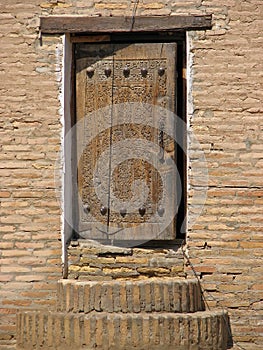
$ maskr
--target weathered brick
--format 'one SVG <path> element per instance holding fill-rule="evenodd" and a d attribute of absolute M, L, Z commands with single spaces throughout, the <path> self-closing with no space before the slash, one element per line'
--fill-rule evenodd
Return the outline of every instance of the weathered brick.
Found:
<path fill-rule="evenodd" d="M 179 315 L 170 313 L 160 314 L 108 314 L 102 312 L 88 315 L 78 314 L 69 314 L 65 316 L 63 313 L 33 312 L 26 311 L 18 314 L 17 320 L 18 328 L 18 349 L 25 349 L 33 346 L 34 339 L 38 347 L 40 343 L 46 348 L 52 348 L 56 342 L 58 349 L 64 349 L 68 350 L 73 347 L 80 350 L 89 344 L 90 349 L 101 347 L 102 349 L 106 349 L 110 348 L 127 350 L 134 346 L 141 350 L 146 348 L 151 349 L 159 349 L 161 347 L 167 350 L 171 350 L 175 348 L 182 349 L 186 347 L 192 350 L 196 349 L 200 346 L 209 350 L 219 349 L 224 350 L 227 348 L 227 330 L 224 321 L 224 314 L 222 311 L 191 314 L 181 314 Z M 188 325 L 189 333 L 182 335 L 184 325 Z M 163 329 L 165 325 L 169 325 L 170 335 Z M 53 332 L 52 324 L 58 325 L 57 331 Z M 216 325 L 218 332 L 215 332 L 215 325 Z M 42 335 L 37 337 L 37 333 Z"/>
<path fill-rule="evenodd" d="M 104 282 L 98 281 L 87 281 L 61 280 L 58 284 L 58 311 L 77 312 L 90 312 L 99 308 L 99 311 L 110 312 L 155 312 L 193 312 L 204 309 L 200 299 L 200 288 L 197 280 L 173 278 L 162 279 L 158 278 L 153 279 L 128 281 L 120 281 L 122 280 Z M 100 306 L 96 305 L 100 301 Z"/>
<path fill-rule="evenodd" d="M 11 194 L 11 192 L 7 191 L 0 191 L 0 198 L 9 198 Z"/>

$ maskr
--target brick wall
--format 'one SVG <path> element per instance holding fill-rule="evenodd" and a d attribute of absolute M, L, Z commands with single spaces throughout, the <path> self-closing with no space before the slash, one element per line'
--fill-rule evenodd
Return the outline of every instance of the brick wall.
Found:
<path fill-rule="evenodd" d="M 263 40 L 261 23 L 263 7 L 260 1 L 224 1 L 221 15 L 215 7 L 217 21 L 214 22 L 215 31 L 210 31 L 205 34 L 197 33 L 191 36 L 193 60 L 193 89 L 194 111 L 190 118 L 190 124 L 205 153 L 209 175 L 207 196 L 202 214 L 187 234 L 188 254 L 201 277 L 202 284 L 207 292 L 206 296 L 211 306 L 221 306 L 228 309 L 231 319 L 231 326 L 235 341 L 246 349 L 257 349 L 263 346 L 262 328 L 263 308 L 262 260 L 263 256 L 262 203 L 262 187 L 263 183 L 262 172 L 262 132 L 263 128 L 262 115 L 262 70 Z M 189 221 L 191 221 L 191 209 L 198 205 L 189 197 Z M 191 172 L 189 172 L 189 186 L 195 188 L 191 181 Z M 190 144 L 190 152 L 195 153 L 194 147 Z M 195 171 L 200 171 L 197 164 Z"/>
<path fill-rule="evenodd" d="M 137 9 L 137 15 L 162 14 L 169 15 L 181 13 L 192 14 L 213 13 L 213 30 L 205 32 L 193 32 L 188 35 L 189 57 L 188 79 L 191 85 L 188 119 L 190 128 L 199 141 L 205 153 L 209 177 L 208 188 L 203 210 L 198 220 L 194 220 L 203 204 L 195 193 L 206 193 L 206 185 L 195 181 L 203 171 L 203 163 L 196 161 L 198 151 L 193 143 L 189 143 L 189 170 L 187 254 L 200 277 L 210 306 L 223 306 L 229 310 L 234 340 L 247 349 L 260 349 L 262 345 L 263 324 L 262 245 L 262 186 L 262 71 L 263 42 L 262 25 L 263 6 L 261 0 L 228 0 L 218 1 L 186 0 L 160 1 L 140 0 Z M 121 15 L 133 13 L 134 1 L 99 0 L 85 1 L 69 0 L 31 1 L 27 3 L 13 0 L 0 2 L 1 81 L 0 90 L 1 181 L 0 254 L 1 263 L 0 280 L 0 347 L 6 349 L 11 348 L 15 341 L 15 312 L 18 307 L 53 307 L 56 283 L 61 276 L 61 211 L 58 199 L 60 194 L 54 181 L 54 168 L 61 151 L 61 81 L 62 41 L 60 36 L 43 36 L 42 47 L 38 35 L 39 16 L 55 14 Z M 193 274 L 190 268 L 186 263 L 186 273 Z"/>
<path fill-rule="evenodd" d="M 56 282 L 61 276 L 60 209 L 54 182 L 54 163 L 57 158 L 60 147 L 61 126 L 58 111 L 59 107 L 58 98 L 59 62 L 60 38 L 47 38 L 41 48 L 36 31 L 40 9 L 31 3 L 27 5 L 17 1 L 4 1 L 0 6 L 1 78 L 0 114 L 1 162 L 0 178 L 1 187 L 0 248 L 0 279 L 1 283 L 0 298 L 0 343 L 5 350 L 14 343 L 16 309 L 20 307 L 37 307 L 52 308 L 55 302 Z"/>
<path fill-rule="evenodd" d="M 174 244 L 169 247 L 163 248 L 126 248 L 102 245 L 80 240 L 77 242 L 72 242 L 68 249 L 68 276 L 70 279 L 87 280 L 95 280 L 130 279 L 146 279 L 152 277 L 185 277 L 184 264 L 184 257 L 180 244 Z"/>

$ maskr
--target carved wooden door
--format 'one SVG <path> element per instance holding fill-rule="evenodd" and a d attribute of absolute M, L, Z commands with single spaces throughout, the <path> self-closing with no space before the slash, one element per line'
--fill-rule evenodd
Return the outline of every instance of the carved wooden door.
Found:
<path fill-rule="evenodd" d="M 81 237 L 98 240 L 138 240 L 175 239 L 176 197 L 176 175 L 174 170 L 176 161 L 176 150 L 174 137 L 176 124 L 175 112 L 176 80 L 175 64 L 176 60 L 176 43 L 111 44 L 77 44 L 75 53 L 76 61 L 76 103 L 78 190 L 78 231 Z"/>

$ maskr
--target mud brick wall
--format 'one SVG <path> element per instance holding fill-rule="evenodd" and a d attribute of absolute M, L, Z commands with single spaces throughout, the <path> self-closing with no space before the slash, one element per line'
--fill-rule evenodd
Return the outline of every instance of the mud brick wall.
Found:
<path fill-rule="evenodd" d="M 263 313 L 262 306 L 263 288 L 262 277 L 263 239 L 262 218 L 263 208 L 263 152 L 263 121 L 262 117 L 263 77 L 262 69 L 263 43 L 262 21 L 263 5 L 260 1 L 224 1 L 217 4 L 222 7 L 221 16 L 216 8 L 211 7 L 212 12 L 219 13 L 215 24 L 215 31 L 209 31 L 205 34 L 199 33 L 193 34 L 191 48 L 193 73 L 192 80 L 193 111 L 189 120 L 191 129 L 197 137 L 204 151 L 209 175 L 207 192 L 202 214 L 188 232 L 187 239 L 188 254 L 196 270 L 200 275 L 202 284 L 207 293 L 205 294 L 211 306 L 222 306 L 228 309 L 231 320 L 231 329 L 235 340 L 246 349 L 260 349 L 263 345 Z M 202 165 L 195 161 L 196 150 L 194 144 L 189 143 L 190 166 L 193 155 L 192 169 L 189 173 L 189 185 L 193 192 L 195 185 L 192 175 L 200 173 Z M 189 222 L 199 203 L 190 195 L 188 199 Z M 212 1 L 204 3 L 212 5 Z"/>
<path fill-rule="evenodd" d="M 154 249 L 130 248 L 126 248 L 100 245 L 99 243 L 88 243 L 84 241 L 72 242 L 68 250 L 68 277 L 72 279 L 85 280 L 101 280 L 124 279 L 138 280 L 139 279 L 146 279 L 152 277 L 185 277 L 184 266 L 184 258 L 183 253 L 179 244 L 173 246 L 175 247 L 163 249 L 158 248 Z"/>
<path fill-rule="evenodd" d="M 263 5 L 261 0 L 206 0 L 164 0 L 160 1 L 140 0 L 137 7 L 137 15 L 164 15 L 213 13 L 213 29 L 205 32 L 191 32 L 188 36 L 189 55 L 187 76 L 189 93 L 188 116 L 189 132 L 193 132 L 205 153 L 209 178 L 207 186 L 195 180 L 203 174 L 204 164 L 199 162 L 195 143 L 189 141 L 188 158 L 188 226 L 186 251 L 201 280 L 211 306 L 223 306 L 229 310 L 233 338 L 246 349 L 261 349 L 263 341 L 262 334 L 263 305 L 262 264 L 263 246 L 262 213 L 263 203 L 262 152 L 263 142 L 262 74 L 263 40 L 262 25 Z M 54 183 L 54 169 L 61 156 L 62 114 L 61 106 L 62 94 L 62 36 L 43 36 L 41 46 L 38 30 L 40 15 L 132 15 L 134 1 L 96 0 L 89 1 L 65 0 L 33 0 L 27 3 L 16 0 L 0 2 L 0 114 L 1 160 L 0 181 L 1 185 L 0 250 L 0 282 L 0 348 L 11 349 L 15 343 L 15 314 L 17 307 L 53 308 L 57 280 L 61 277 L 61 216 L 59 183 Z M 190 267 L 186 263 L 185 272 L 192 274 Z"/>
<path fill-rule="evenodd" d="M 41 47 L 38 39 L 37 28 L 38 16 L 42 10 L 34 2 L 22 3 L 18 1 L 2 1 L 0 5 L 0 73 L 1 77 L 0 92 L 0 181 L 1 187 L 0 192 L 1 202 L 0 233 L 0 349 L 11 349 L 15 342 L 15 319 L 16 309 L 22 307 L 53 308 L 55 304 L 56 282 L 61 276 L 61 258 L 60 209 L 58 200 L 59 190 L 54 181 L 54 165 L 60 150 L 61 127 L 59 111 L 59 82 L 61 78 L 60 66 L 61 38 L 47 38 Z"/>

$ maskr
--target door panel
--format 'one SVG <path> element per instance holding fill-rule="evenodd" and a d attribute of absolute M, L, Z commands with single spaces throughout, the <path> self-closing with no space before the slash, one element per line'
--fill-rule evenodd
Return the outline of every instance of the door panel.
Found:
<path fill-rule="evenodd" d="M 103 132 L 99 132 L 99 125 L 95 122 L 97 111 L 112 104 L 112 76 L 104 71 L 109 72 L 113 70 L 113 62 L 111 52 L 111 47 L 106 46 L 104 50 L 109 50 L 105 52 L 105 59 L 101 53 L 102 45 L 93 47 L 98 50 L 92 50 L 87 57 L 81 58 L 76 61 L 76 118 L 78 126 L 77 131 L 78 176 L 79 211 L 79 232 L 85 231 L 87 236 L 94 236 L 98 235 L 96 227 L 98 222 L 106 226 L 108 221 L 107 214 L 101 215 L 101 207 L 108 208 L 109 184 L 109 172 L 103 173 L 97 173 L 96 182 L 102 184 L 105 195 L 104 202 L 99 199 L 95 190 L 94 176 L 97 160 L 105 149 L 110 148 L 110 135 L 111 131 L 107 126 Z M 110 168 L 110 158 L 105 165 L 106 169 Z"/>
<path fill-rule="evenodd" d="M 167 44 L 148 43 L 144 44 L 82 44 L 77 46 L 76 67 L 76 105 L 78 172 L 79 210 L 79 223 L 78 230 L 83 237 L 93 239 L 128 240 L 175 239 L 175 219 L 166 225 L 160 225 L 165 209 L 176 213 L 176 178 L 167 185 L 163 183 L 165 176 L 160 176 L 160 168 L 163 175 L 169 173 L 171 166 L 169 159 L 176 163 L 175 131 L 175 119 L 164 118 L 157 106 L 175 112 L 176 74 L 175 70 L 176 54 L 176 44 L 172 43 Z M 145 150 L 150 145 L 156 145 L 165 151 L 156 153 L 158 165 Z M 166 203 L 162 203 L 164 187 L 172 195 Z M 148 115 L 139 112 L 142 105 L 142 111 L 147 111 L 147 106 L 154 106 Z M 167 126 L 162 123 L 170 123 L 169 128 L 173 135 L 165 132 Z"/>

